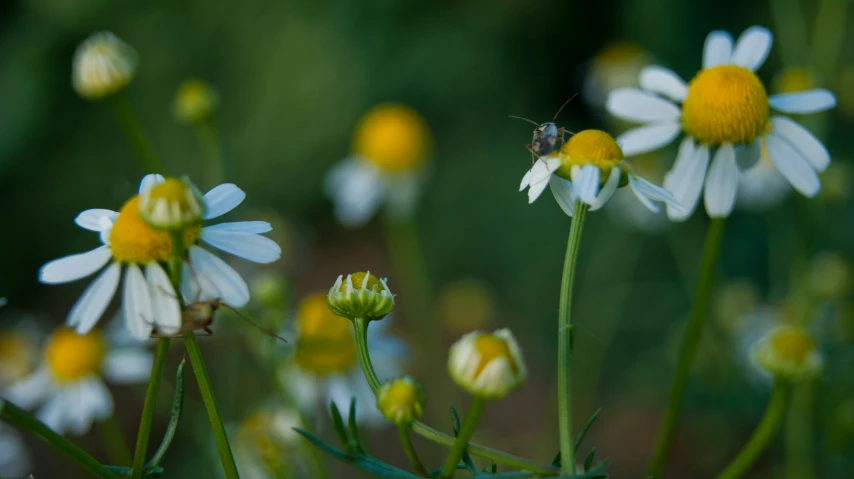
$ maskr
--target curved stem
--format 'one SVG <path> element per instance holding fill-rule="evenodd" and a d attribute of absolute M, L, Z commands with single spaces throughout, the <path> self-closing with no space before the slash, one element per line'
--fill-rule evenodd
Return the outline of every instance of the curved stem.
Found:
<path fill-rule="evenodd" d="M 473 443 L 468 443 L 467 449 L 471 454 L 491 460 L 497 463 L 508 465 L 524 470 L 547 476 L 556 476 L 560 474 L 560 470 L 552 466 Z M 362 370 L 367 381 L 375 394 L 380 386 L 380 383 L 373 368 L 367 346 L 367 332 L 368 322 L 360 318 L 356 318 L 353 322 L 356 334 L 357 344 L 357 350 Z M 410 426 L 414 432 L 431 441 L 438 444 L 451 447 L 455 444 L 456 438 L 435 429 L 428 425 L 416 420 Z"/>
<path fill-rule="evenodd" d="M 145 173 L 165 173 L 163 166 L 156 154 L 155 151 L 129 101 L 123 92 L 119 92 L 112 96 L 111 104 L 117 121 L 141 166 Z"/>
<path fill-rule="evenodd" d="M 670 387 L 665 411 L 647 472 L 647 476 L 660 477 L 663 471 L 666 460 L 675 432 L 681 410 L 683 394 L 690 374 L 692 364 L 697 351 L 706 319 L 716 267 L 721 245 L 725 222 L 725 218 L 712 218 L 708 229 L 703 253 L 702 262 L 696 293 L 679 351 L 676 368 Z"/>
<path fill-rule="evenodd" d="M 731 463 L 718 475 L 716 479 L 737 479 L 745 473 L 765 449 L 777 430 L 785 411 L 788 393 L 788 386 L 780 381 L 776 382 L 762 419 L 751 437 Z"/>
<path fill-rule="evenodd" d="M 452 478 L 465 451 L 469 440 L 473 434 L 486 404 L 486 400 L 478 396 L 474 396 L 469 409 L 464 419 L 460 428 L 459 433 L 443 468 L 440 478 L 445 479 Z"/>
<path fill-rule="evenodd" d="M 208 188 L 211 188 L 223 182 L 228 176 L 228 164 L 225 146 L 213 117 L 196 125 L 196 135 L 198 141 L 208 158 L 207 173 L 206 179 Z"/>
<path fill-rule="evenodd" d="M 423 465 L 420 460 L 415 449 L 408 432 L 408 427 L 399 424 L 397 428 L 400 440 L 406 455 L 417 474 L 428 479 L 430 474 Z"/>
<path fill-rule="evenodd" d="M 571 356 L 573 345 L 573 327 L 571 319 L 572 293 L 576 266 L 584 223 L 588 207 L 578 199 L 575 203 L 574 215 L 569 234 L 562 278 L 559 311 L 558 346 L 558 399 L 559 431 L 562 473 L 566 475 L 575 474 L 576 470 L 576 463 L 572 430 L 571 399 Z"/>
<path fill-rule="evenodd" d="M 142 413 L 139 424 L 133 462 L 133 468 L 132 479 L 141 479 L 143 475 L 147 451 L 157 397 L 159 390 L 171 340 L 168 338 L 158 339 L 150 377 L 144 401 Z"/>

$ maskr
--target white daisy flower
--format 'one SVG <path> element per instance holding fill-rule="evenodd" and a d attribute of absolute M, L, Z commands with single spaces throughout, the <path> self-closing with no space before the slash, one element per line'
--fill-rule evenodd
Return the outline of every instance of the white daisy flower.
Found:
<path fill-rule="evenodd" d="M 31 471 L 31 464 L 29 454 L 20 433 L 12 427 L 0 422 L 0 477 L 11 479 L 26 478 Z M 2 399 L 0 399 L 0 407 L 2 407 Z"/>
<path fill-rule="evenodd" d="M 140 217 L 139 196 L 134 196 L 118 212 L 104 209 L 91 209 L 83 212 L 74 220 L 82 228 L 98 232 L 103 245 L 88 252 L 69 256 L 49 262 L 41 268 L 39 280 L 48 284 L 65 283 L 86 277 L 106 267 L 93 283 L 89 286 L 68 314 L 67 324 L 81 334 L 89 332 L 103 314 L 115 294 L 123 272 L 124 278 L 121 306 L 125 323 L 133 335 L 140 339 L 149 337 L 154 329 L 165 335 L 178 333 L 182 323 L 178 298 L 163 265 L 172 256 L 172 240 L 168 232 L 151 229 Z M 271 230 L 269 223 L 256 221 L 226 223 L 185 229 L 185 245 L 188 250 L 188 262 L 184 266 L 182 292 L 189 300 L 221 299 L 232 307 L 241 307 L 249 301 L 249 290 L 243 279 L 227 263 L 200 246 L 199 242 L 254 262 L 269 263 L 279 258 L 281 251 L 276 243 L 260 234 Z M 205 220 L 219 217 L 237 207 L 246 196 L 235 184 L 222 184 L 204 194 Z M 140 185 L 139 194 L 166 180 L 161 175 L 146 175 Z"/>
<path fill-rule="evenodd" d="M 283 477 L 317 477 L 318 471 L 313 471 L 310 447 L 293 428 L 305 428 L 298 411 L 287 407 L 277 401 L 273 401 L 256 409 L 233 428 L 232 441 L 231 445 L 234 453 L 234 457 L 242 478 L 249 479 L 277 479 Z"/>
<path fill-rule="evenodd" d="M 94 421 L 102 421 L 112 416 L 114 409 L 113 398 L 103 379 L 114 384 L 145 383 L 149 378 L 153 357 L 152 353 L 143 348 L 143 343 L 129 336 L 123 328 L 115 328 L 106 335 L 97 330 L 79 336 L 74 330 L 62 327 L 54 331 L 43 349 L 44 359 L 42 365 L 29 376 L 13 384 L 7 391 L 8 400 L 25 409 L 38 409 L 36 417 L 59 434 L 71 433 L 77 435 L 86 433 Z"/>
<path fill-rule="evenodd" d="M 299 303 L 296 311 L 293 356 L 284 363 L 279 375 L 279 380 L 306 414 L 327 414 L 330 402 L 334 402 L 346 420 L 351 399 L 355 397 L 357 402 L 356 417 L 360 424 L 376 427 L 388 424 L 376 406 L 376 398 L 364 376 L 359 363 L 355 338 L 351 321 L 335 314 L 329 310 L 325 293 L 317 293 L 308 296 Z M 388 315 L 384 320 L 372 322 L 368 332 L 367 340 L 375 370 L 381 382 L 403 374 L 403 363 L 410 353 L 405 341 L 386 333 L 392 317 Z"/>
<path fill-rule="evenodd" d="M 356 227 L 368 222 L 382 206 L 386 206 L 388 214 L 395 219 L 405 219 L 413 213 L 422 189 L 425 166 L 430 146 L 429 130 L 422 117 L 409 107 L 398 104 L 381 104 L 370 110 L 361 120 L 354 134 L 352 155 L 331 169 L 325 179 L 325 192 L 333 200 L 336 218 L 345 226 Z"/>
<path fill-rule="evenodd" d="M 654 213 L 659 209 L 652 201 L 664 202 L 673 207 L 678 207 L 671 193 L 637 176 L 624 160 L 621 148 L 608 133 L 597 130 L 585 130 L 572 136 L 558 151 L 537 160 L 531 169 L 524 176 L 520 186 L 520 191 L 528 188 L 529 203 L 534 202 L 548 185 L 559 205 L 567 215 L 572 216 L 574 212 L 574 204 L 577 199 L 590 206 L 590 212 L 600 208 L 607 202 L 619 186 L 627 184 L 640 202 Z"/>
<path fill-rule="evenodd" d="M 753 165 L 762 156 L 767 157 L 796 190 L 810 198 L 819 192 L 820 184 L 817 172 L 823 171 L 830 162 L 829 153 L 822 143 L 806 129 L 784 115 L 770 115 L 770 108 L 784 113 L 803 114 L 821 112 L 836 105 L 833 93 L 822 89 L 768 96 L 764 86 L 754 73 L 764 62 L 771 48 L 772 36 L 768 30 L 755 26 L 746 30 L 734 45 L 729 33 L 714 30 L 706 39 L 703 56 L 703 69 L 687 84 L 671 70 L 658 66 L 647 67 L 641 72 L 639 81 L 642 89 L 619 89 L 609 95 L 607 109 L 621 119 L 647 124 L 629 131 L 617 138 L 628 157 L 668 145 L 684 130 L 686 137 L 680 145 L 675 163 L 665 179 L 664 187 L 672 191 L 684 209 L 668 207 L 668 217 L 679 221 L 687 219 L 695 209 L 705 184 L 704 202 L 710 217 L 727 217 L 735 204 L 740 173 L 736 155 L 743 146 L 754 146 L 743 153 L 741 160 Z"/>

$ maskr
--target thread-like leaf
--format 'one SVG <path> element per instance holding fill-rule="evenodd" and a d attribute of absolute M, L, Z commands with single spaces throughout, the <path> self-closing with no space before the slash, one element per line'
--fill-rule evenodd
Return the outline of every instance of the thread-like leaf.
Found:
<path fill-rule="evenodd" d="M 176 378 L 175 389 L 173 397 L 170 419 L 160 445 L 145 468 L 152 468 L 159 465 L 174 439 L 183 410 L 184 394 L 185 389 L 184 370 L 186 360 L 184 357 L 176 370 Z"/>
<path fill-rule="evenodd" d="M 332 420 L 335 431 L 341 444 L 345 449 L 348 448 L 349 440 L 348 434 L 341 415 L 334 401 L 330 401 L 330 416 Z"/>
<path fill-rule="evenodd" d="M 594 422 L 601 412 L 601 407 L 593 413 L 577 437 L 575 444 L 574 450 L 576 451 L 579 449 L 582 442 L 588 431 Z"/>

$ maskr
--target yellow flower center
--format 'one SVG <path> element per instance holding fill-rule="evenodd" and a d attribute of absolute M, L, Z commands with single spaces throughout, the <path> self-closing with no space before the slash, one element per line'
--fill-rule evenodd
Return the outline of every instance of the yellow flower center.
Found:
<path fill-rule="evenodd" d="M 502 357 L 506 357 L 514 374 L 518 374 L 518 366 L 513 359 L 509 346 L 505 340 L 490 334 L 485 334 L 476 338 L 474 345 L 480 356 L 480 361 L 475 373 L 475 377 L 479 376 L 489 363 Z"/>
<path fill-rule="evenodd" d="M 281 443 L 275 440 L 270 430 L 270 426 L 275 419 L 271 414 L 261 411 L 254 413 L 242 422 L 238 428 L 236 435 L 237 443 L 257 452 L 266 466 L 273 470 L 279 470 L 284 464 L 282 458 L 283 448 Z"/>
<path fill-rule="evenodd" d="M 89 375 L 97 374 L 102 364 L 105 353 L 105 344 L 99 331 L 93 331 L 85 335 L 79 335 L 70 328 L 60 328 L 53 333 L 46 346 L 45 354 L 48 365 L 55 378 L 63 382 L 77 380 Z"/>
<path fill-rule="evenodd" d="M 355 339 L 351 330 L 351 324 L 348 319 L 338 316 L 331 312 L 328 307 L 326 296 L 321 293 L 315 293 L 305 298 L 298 307 L 296 321 L 299 333 L 295 347 L 295 362 L 303 369 L 321 377 L 330 373 L 347 371 L 355 365 L 358 359 Z"/>
<path fill-rule="evenodd" d="M 740 66 L 723 65 L 701 70 L 690 82 L 687 95 L 683 103 L 682 112 L 683 129 L 689 134 L 703 144 L 718 145 L 727 142 L 738 145 L 751 143 L 766 130 L 768 124 L 769 110 L 768 96 L 763 85 L 752 71 Z"/>
<path fill-rule="evenodd" d="M 368 291 L 372 291 L 375 285 L 378 291 L 382 291 L 384 288 L 379 280 L 374 276 L 364 272 L 357 272 L 350 275 L 353 287 L 356 291 L 362 289 L 362 284 L 364 281 L 366 275 L 368 275 L 368 281 L 365 289 Z M 339 288 L 339 292 L 346 292 L 346 280 Z"/>
<path fill-rule="evenodd" d="M 590 164 L 598 167 L 602 173 L 602 182 L 608 173 L 623 160 L 623 152 L 611 136 L 603 131 L 590 129 L 582 131 L 574 135 L 561 147 L 559 154 L 562 164 L 556 173 L 563 178 L 571 179 L 571 171 L 573 166 L 582 166 Z"/>
<path fill-rule="evenodd" d="M 168 232 L 155 230 L 143 221 L 139 213 L 139 197 L 134 195 L 121 209 L 113 225 L 110 235 L 111 250 L 114 259 L 120 262 L 137 263 L 145 264 L 154 261 L 162 262 L 167 260 L 172 254 L 172 239 Z M 193 245 L 198 238 L 202 227 L 195 227 L 185 229 L 185 246 Z"/>
<path fill-rule="evenodd" d="M 385 411 L 394 408 L 409 410 L 418 407 L 420 402 L 419 393 L 415 386 L 407 380 L 393 380 L 384 391 L 380 398 L 378 406 L 381 411 Z"/>
<path fill-rule="evenodd" d="M 412 168 L 421 163 L 428 153 L 430 140 L 426 123 L 414 110 L 403 105 L 394 104 L 376 106 L 362 118 L 355 131 L 353 142 L 353 150 L 359 155 L 370 161 L 384 171 L 395 172 Z"/>
<path fill-rule="evenodd" d="M 20 332 L 10 332 L 0 335 L 0 388 L 10 384 L 24 377 L 31 372 L 33 365 L 35 355 L 33 345 L 26 335 Z"/>
<path fill-rule="evenodd" d="M 775 353 L 780 357 L 798 364 L 803 364 L 809 355 L 815 348 L 814 340 L 807 334 L 801 330 L 788 328 L 778 331 L 772 338 L 772 347 Z"/>

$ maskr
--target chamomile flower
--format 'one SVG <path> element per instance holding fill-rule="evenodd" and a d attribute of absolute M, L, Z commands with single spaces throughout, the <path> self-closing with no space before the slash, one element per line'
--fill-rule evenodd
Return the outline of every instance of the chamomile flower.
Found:
<path fill-rule="evenodd" d="M 534 202 L 548 185 L 562 210 L 569 216 L 573 216 L 575 200 L 579 200 L 590 206 L 590 211 L 594 211 L 604 205 L 620 185 L 628 184 L 639 201 L 650 210 L 655 212 L 659 209 L 652 201 L 664 202 L 673 207 L 679 207 L 672 195 L 667 191 L 637 176 L 625 161 L 620 147 L 609 134 L 598 130 L 585 130 L 574 135 L 555 153 L 537 160 L 533 167 L 523 176 L 520 191 L 528 188 L 529 203 Z"/>
<path fill-rule="evenodd" d="M 451 346 L 448 363 L 448 369 L 453 380 L 462 388 L 474 395 L 489 399 L 500 399 L 519 386 L 527 376 L 527 369 L 517 342 L 509 329 L 501 329 L 491 333 L 477 331 L 466 334 Z"/>
<path fill-rule="evenodd" d="M 604 105 L 610 92 L 618 88 L 632 87 L 637 86 L 637 79 L 641 69 L 651 63 L 652 57 L 638 45 L 624 41 L 616 41 L 607 44 L 598 52 L 592 60 L 587 71 L 582 89 L 582 98 L 591 105 L 600 106 Z"/>
<path fill-rule="evenodd" d="M 38 363 L 38 346 L 34 331 L 19 323 L 14 329 L 8 329 L 0 330 L 0 408 L 2 408 L 2 397 L 7 397 L 7 387 L 28 376 L 34 370 Z M 0 423 L 0 477 L 17 478 L 25 477 L 30 471 L 30 457 L 22 438 L 18 431 L 6 424 Z"/>
<path fill-rule="evenodd" d="M 105 420 L 113 414 L 114 406 L 113 398 L 103 379 L 114 384 L 142 383 L 148 379 L 153 359 L 151 352 L 143 348 L 143 343 L 129 336 L 123 328 L 115 328 L 105 333 L 95 330 L 81 336 L 71 329 L 62 327 L 53 332 L 44 346 L 42 364 L 29 376 L 10 386 L 7 396 L 10 401 L 26 409 L 38 409 L 36 415 L 44 423 L 60 434 L 70 433 L 80 435 L 88 431 L 94 421 Z"/>
<path fill-rule="evenodd" d="M 831 161 L 828 151 L 812 133 L 785 116 L 769 114 L 771 109 L 792 114 L 814 113 L 832 108 L 836 102 L 834 95 L 826 90 L 819 89 L 768 96 L 765 88 L 754 72 L 764 63 L 772 43 L 771 32 L 755 25 L 746 30 L 735 44 L 727 32 L 713 31 L 706 39 L 703 56 L 703 67 L 687 85 L 671 70 L 657 66 L 646 67 L 641 73 L 639 80 L 642 89 L 620 89 L 609 94 L 607 109 L 618 118 L 647 124 L 622 134 L 618 139 L 627 155 L 631 156 L 659 148 L 672 142 L 683 131 L 686 135 L 680 145 L 675 163 L 665 179 L 664 187 L 672 191 L 683 208 L 668 207 L 668 217 L 679 221 L 687 219 L 695 209 L 705 185 L 704 201 L 707 213 L 713 217 L 727 217 L 732 210 L 738 189 L 739 163 L 751 165 L 766 156 L 796 190 L 810 198 L 819 192 L 820 184 L 817 172 L 823 171 Z"/>
<path fill-rule="evenodd" d="M 815 341 L 809 333 L 800 328 L 792 326 L 780 326 L 769 333 L 753 345 L 751 352 L 753 359 L 758 367 L 775 377 L 788 380 L 795 380 L 813 377 L 821 371 L 823 363 L 823 359 Z"/>
<path fill-rule="evenodd" d="M 277 479 L 283 477 L 312 477 L 310 467 L 310 452 L 305 449 L 305 443 L 293 428 L 305 428 L 298 411 L 289 408 L 278 402 L 270 402 L 255 409 L 234 428 L 232 446 L 236 463 L 244 479 Z"/>
<path fill-rule="evenodd" d="M 90 100 L 97 100 L 110 95 L 126 87 L 135 76 L 138 64 L 138 56 L 132 47 L 110 32 L 98 32 L 86 39 L 78 48 L 73 59 L 72 82 L 73 87 L 80 96 Z"/>
<path fill-rule="evenodd" d="M 351 321 L 330 311 L 325 293 L 315 293 L 304 298 L 297 307 L 293 337 L 288 340 L 294 344 L 293 355 L 282 366 L 279 377 L 282 384 L 305 412 L 325 414 L 330 402 L 334 402 L 344 417 L 348 414 L 351 397 L 355 397 L 357 402 L 357 421 L 370 426 L 380 426 L 384 424 L 383 414 L 376 408 L 376 399 L 362 372 L 358 359 L 356 342 Z M 408 346 L 400 339 L 387 333 L 392 317 L 386 317 L 383 321 L 371 322 L 367 340 L 373 363 L 380 382 L 403 374 L 403 363 L 409 354 Z"/>
<path fill-rule="evenodd" d="M 342 224 L 349 227 L 356 227 L 368 222 L 384 204 L 388 213 L 393 219 L 405 219 L 413 213 L 422 188 L 425 167 L 430 148 L 430 134 L 424 119 L 409 107 L 398 104 L 381 104 L 370 110 L 359 122 L 353 137 L 353 154 L 331 169 L 325 178 L 325 191 L 334 203 L 335 215 Z"/>
<path fill-rule="evenodd" d="M 168 232 L 155 230 L 141 219 L 139 198 L 146 195 L 149 190 L 166 181 L 161 175 L 146 175 L 140 184 L 139 195 L 132 198 L 117 212 L 105 209 L 92 209 L 82 212 L 74 221 L 83 228 L 99 233 L 102 246 L 88 252 L 69 256 L 52 261 L 42 267 L 39 277 L 41 282 L 49 284 L 65 283 L 86 277 L 104 268 L 102 272 L 86 290 L 68 314 L 67 324 L 81 334 L 88 333 L 101 317 L 114 296 L 123 274 L 124 282 L 121 305 L 125 323 L 134 336 L 141 339 L 149 337 L 155 327 L 162 334 L 176 334 L 181 326 L 181 314 L 177 296 L 163 265 L 172 255 L 172 238 Z M 189 254 L 182 275 L 182 295 L 191 300 L 221 299 L 233 307 L 241 307 L 249 301 L 249 289 L 240 275 L 224 261 L 200 246 L 200 242 L 242 258 L 259 263 L 269 263 L 279 258 L 281 250 L 276 243 L 260 234 L 271 230 L 267 222 L 248 221 L 189 227 L 184 230 L 184 242 Z M 234 184 L 222 184 L 204 194 L 204 221 L 216 218 L 234 209 L 245 197 L 245 193 Z"/>

